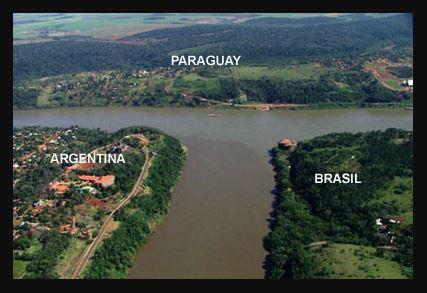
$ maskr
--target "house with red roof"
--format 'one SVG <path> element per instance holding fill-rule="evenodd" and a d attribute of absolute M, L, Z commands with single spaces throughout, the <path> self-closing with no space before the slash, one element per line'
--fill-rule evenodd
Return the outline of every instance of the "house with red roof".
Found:
<path fill-rule="evenodd" d="M 79 178 L 81 180 L 94 183 L 100 185 L 104 188 L 106 188 L 114 184 L 115 180 L 115 176 L 113 175 L 98 176 L 88 175 L 80 175 Z"/>
<path fill-rule="evenodd" d="M 280 148 L 292 151 L 294 151 L 297 146 L 297 141 L 289 138 L 284 137 L 286 138 L 284 138 L 278 142 L 278 145 Z"/>

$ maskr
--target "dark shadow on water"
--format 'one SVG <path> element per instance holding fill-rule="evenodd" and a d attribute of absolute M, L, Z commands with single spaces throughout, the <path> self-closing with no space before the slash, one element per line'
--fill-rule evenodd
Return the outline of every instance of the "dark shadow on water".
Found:
<path fill-rule="evenodd" d="M 269 192 L 273 196 L 273 200 L 271 206 L 272 210 L 269 214 L 269 218 L 266 219 L 268 226 L 270 230 L 269 234 L 270 234 L 273 226 L 274 226 L 276 215 L 276 208 L 278 204 L 277 199 L 278 192 L 278 188 L 277 184 L 275 184 L 274 188 Z M 268 244 L 266 240 L 267 234 L 263 239 L 263 246 L 267 253 L 263 263 L 264 274 L 264 278 L 266 279 L 271 269 L 271 262 L 272 264 L 271 256 L 268 249 Z M 269 158 L 270 156 L 269 162 L 273 167 L 275 173 L 274 162 L 274 157 L 273 148 L 268 151 Z M 274 175 L 275 181 L 276 182 L 277 182 L 277 175 Z"/>

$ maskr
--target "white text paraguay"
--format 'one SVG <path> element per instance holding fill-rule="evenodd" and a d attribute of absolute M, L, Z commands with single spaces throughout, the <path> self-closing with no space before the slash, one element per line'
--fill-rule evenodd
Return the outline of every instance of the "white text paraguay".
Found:
<path fill-rule="evenodd" d="M 238 66 L 241 56 L 228 55 L 226 56 L 218 56 L 210 55 L 206 57 L 202 56 L 197 56 L 193 55 L 185 56 L 171 55 L 171 66 L 176 66 L 174 65 L 183 66 Z"/>
<path fill-rule="evenodd" d="M 124 159 L 123 154 L 67 154 L 63 153 L 59 154 L 53 153 L 50 163 L 57 163 L 61 164 L 66 163 L 70 163 L 74 164 L 78 163 L 82 164 L 87 163 L 125 163 Z"/>

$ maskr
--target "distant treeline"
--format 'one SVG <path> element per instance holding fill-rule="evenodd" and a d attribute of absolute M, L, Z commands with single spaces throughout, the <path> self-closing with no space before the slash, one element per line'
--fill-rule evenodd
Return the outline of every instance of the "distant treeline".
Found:
<path fill-rule="evenodd" d="M 113 43 L 84 41 L 52 41 L 32 44 L 18 45 L 14 45 L 13 56 L 13 72 L 14 82 L 26 78 L 34 78 L 64 74 L 69 73 L 115 69 L 126 69 L 138 67 L 146 67 L 160 65 L 157 60 L 159 60 L 155 50 L 142 46 L 137 46 Z"/>
<path fill-rule="evenodd" d="M 252 25 L 266 25 L 275 26 L 296 27 L 319 25 L 331 24 L 342 23 L 348 21 L 348 19 L 344 17 L 334 17 L 318 16 L 316 17 L 294 18 L 263 17 L 249 20 L 245 22 L 245 24 Z"/>
<path fill-rule="evenodd" d="M 241 80 L 241 88 L 252 100 L 271 103 L 304 103 L 302 104 L 333 102 L 331 103 L 348 102 L 357 103 L 361 105 L 364 103 L 384 103 L 410 101 L 412 98 L 412 93 L 393 91 L 384 87 L 367 73 L 361 72 L 340 72 L 321 76 L 318 80 L 284 80 L 277 78 L 263 77 L 258 80 Z M 337 82 L 344 82 L 348 87 L 340 87 Z"/>
<path fill-rule="evenodd" d="M 398 67 L 389 67 L 389 70 L 398 77 L 401 78 L 408 78 L 413 76 L 413 68 L 408 66 L 400 66 Z"/>
<path fill-rule="evenodd" d="M 242 64 L 257 63 L 303 61 L 358 54 L 376 46 L 388 44 L 408 45 L 412 47 L 413 29 L 411 15 L 403 14 L 383 18 L 335 23 L 331 20 L 315 19 L 306 19 L 300 20 L 303 24 L 311 21 L 313 25 L 297 27 L 286 26 L 282 22 L 298 22 L 297 20 L 263 19 L 237 25 L 199 25 L 150 31 L 123 38 L 121 41 L 142 42 L 144 45 L 88 41 L 58 41 L 21 45 L 15 45 L 13 50 L 14 82 L 23 79 L 86 71 L 143 67 L 169 66 L 169 56 L 171 52 L 206 54 L 242 54 Z"/>
<path fill-rule="evenodd" d="M 264 239 L 264 247 L 269 253 L 266 259 L 266 278 L 314 278 L 315 263 L 309 244 L 316 241 L 326 241 L 373 246 L 384 245 L 377 231 L 375 219 L 396 213 L 396 207 L 391 203 L 376 204 L 372 202 L 378 197 L 377 191 L 396 176 L 411 177 L 413 170 L 413 158 L 412 153 L 413 139 L 412 132 L 394 129 L 389 129 L 383 132 L 376 131 L 355 134 L 345 133 L 333 133 L 300 143 L 296 151 L 292 152 L 278 148 L 273 148 L 272 153 L 276 184 L 274 208 L 272 216 L 271 232 Z M 395 258 L 402 266 L 413 267 L 412 246 L 412 224 L 401 224 L 394 230 L 397 246 Z M 344 173 L 357 173 L 364 184 L 315 184 L 313 179 L 314 173 Z"/>

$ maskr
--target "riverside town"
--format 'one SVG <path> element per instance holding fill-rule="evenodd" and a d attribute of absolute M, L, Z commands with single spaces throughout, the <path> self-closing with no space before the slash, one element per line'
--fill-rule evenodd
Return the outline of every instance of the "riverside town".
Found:
<path fill-rule="evenodd" d="M 75 164 L 78 163 L 82 164 L 89 163 L 125 163 L 124 159 L 123 154 L 117 154 L 119 155 L 113 154 L 67 154 L 63 153 L 59 154 L 54 153 L 52 155 L 50 163 L 56 163 L 60 164 L 67 163 L 71 163 Z"/>

